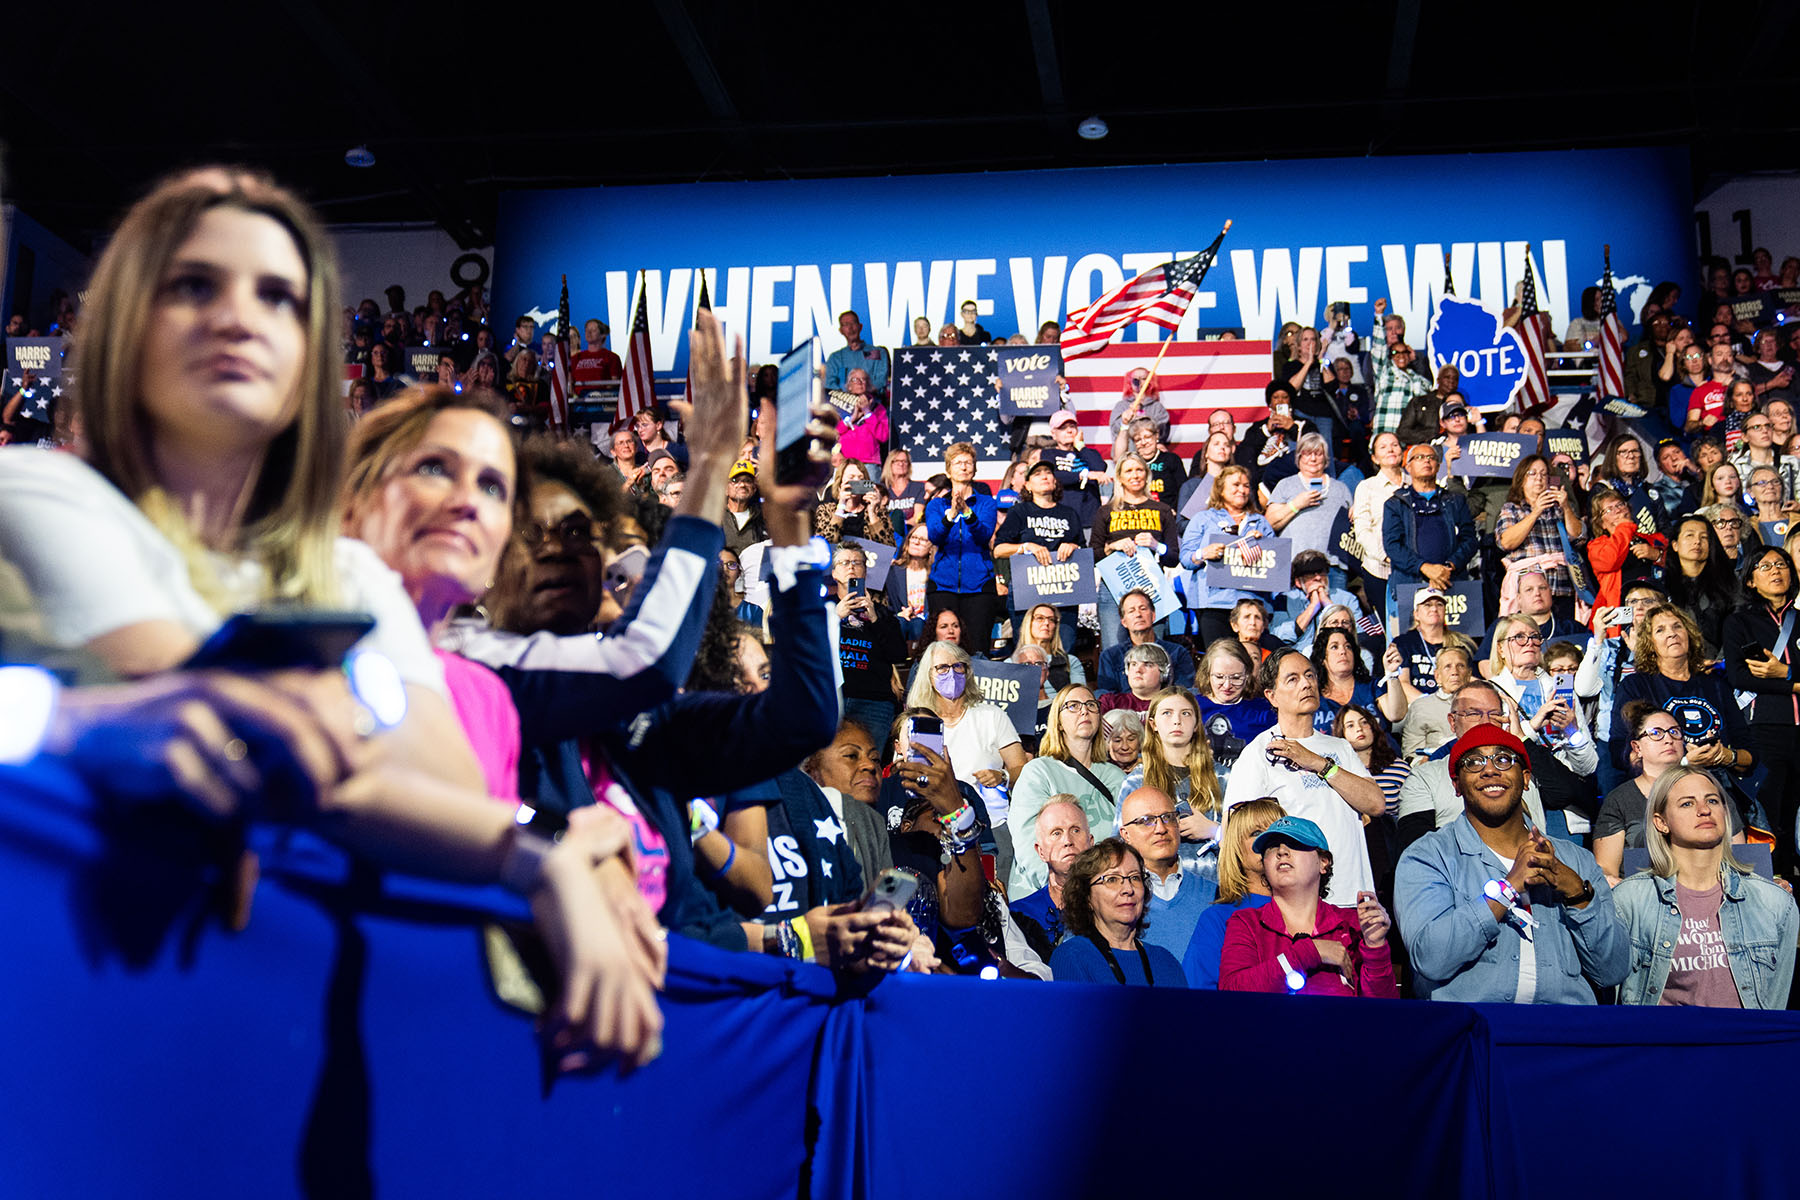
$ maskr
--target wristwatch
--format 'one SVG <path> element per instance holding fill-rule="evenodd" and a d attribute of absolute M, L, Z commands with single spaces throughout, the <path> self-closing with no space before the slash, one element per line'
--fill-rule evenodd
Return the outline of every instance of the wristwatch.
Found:
<path fill-rule="evenodd" d="M 1591 882 L 1583 878 L 1582 883 L 1583 890 L 1578 896 L 1563 899 L 1564 904 L 1570 906 L 1578 906 L 1583 905 L 1593 900 L 1595 896 L 1595 890 Z"/>

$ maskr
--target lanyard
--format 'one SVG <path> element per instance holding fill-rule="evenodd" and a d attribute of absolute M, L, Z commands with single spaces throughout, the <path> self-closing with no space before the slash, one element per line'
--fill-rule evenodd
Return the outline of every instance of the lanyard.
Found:
<path fill-rule="evenodd" d="M 1117 982 L 1121 985 L 1126 985 L 1125 975 L 1116 958 L 1111 947 L 1099 935 L 1089 938 L 1101 952 L 1109 966 Z M 1140 937 L 1136 947 L 1147 985 L 1154 987 L 1154 977 L 1149 958 Z"/>

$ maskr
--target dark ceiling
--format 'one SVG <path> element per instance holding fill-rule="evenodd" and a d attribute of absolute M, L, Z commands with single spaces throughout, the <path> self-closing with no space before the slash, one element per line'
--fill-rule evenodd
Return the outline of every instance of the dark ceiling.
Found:
<path fill-rule="evenodd" d="M 16 6 L 0 24 L 9 52 L 0 67 L 0 125 L 6 198 L 84 250 L 154 177 L 183 164 L 227 158 L 259 164 L 306 192 L 330 222 L 435 221 L 467 246 L 491 242 L 498 193 L 511 188 L 1646 144 L 1688 145 L 1697 187 L 1715 175 L 1800 166 L 1800 37 L 1793 0 L 1718 6 L 1691 0 L 1480 6 L 1395 0 L 1319 5 L 1136 4 L 1018 0 L 948 6 L 730 3 L 702 0 L 523 8 L 267 0 L 254 15 L 213 5 L 112 5 L 76 12 L 49 2 Z M 1075 124 L 1096 113 L 1113 131 L 1101 142 L 1077 138 Z M 344 151 L 363 143 L 377 156 L 371 169 L 346 166 Z"/>

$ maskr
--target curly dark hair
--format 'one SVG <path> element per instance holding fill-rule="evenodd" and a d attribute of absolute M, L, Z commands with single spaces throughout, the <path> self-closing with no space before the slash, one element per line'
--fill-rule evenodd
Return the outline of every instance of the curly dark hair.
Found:
<path fill-rule="evenodd" d="M 529 469 L 534 484 L 545 482 L 560 484 L 575 494 L 589 510 L 595 523 L 603 528 L 609 528 L 621 513 L 623 506 L 617 478 L 584 444 L 556 439 L 544 434 L 536 434 L 525 439 L 518 449 L 521 466 Z"/>
<path fill-rule="evenodd" d="M 1094 878 L 1120 863 L 1128 856 L 1137 862 L 1137 871 L 1145 871 L 1142 855 L 1120 837 L 1110 837 L 1100 841 L 1078 857 L 1070 869 L 1063 891 L 1063 914 L 1069 933 L 1084 937 L 1097 936 L 1091 901 L 1091 890 Z M 1140 932 L 1147 927 L 1147 921 L 1141 917 L 1137 928 Z"/>
<path fill-rule="evenodd" d="M 750 628 L 737 618 L 737 599 L 729 581 L 721 574 L 693 664 L 684 686 L 687 691 L 736 692 L 739 673 L 738 654 L 739 639 L 746 635 L 755 636 Z"/>

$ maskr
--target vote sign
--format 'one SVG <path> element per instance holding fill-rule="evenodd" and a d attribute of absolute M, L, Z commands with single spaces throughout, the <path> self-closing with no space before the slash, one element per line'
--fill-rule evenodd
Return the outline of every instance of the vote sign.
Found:
<path fill-rule="evenodd" d="M 1062 373 L 1061 349 L 1053 345 L 1001 348 L 997 355 L 1000 382 L 1000 414 L 1003 419 L 1046 416 L 1060 407 L 1060 390 L 1055 379 Z"/>
<path fill-rule="evenodd" d="M 1428 328 L 1428 351 L 1434 374 L 1445 365 L 1455 365 L 1461 377 L 1459 389 L 1471 408 L 1490 411 L 1504 407 L 1523 386 L 1526 373 L 1525 346 L 1515 331 L 1502 325 L 1500 316 L 1478 302 L 1447 295 L 1440 298 Z"/>
<path fill-rule="evenodd" d="M 1460 440 L 1460 454 L 1451 464 L 1451 472 L 1464 477 L 1512 477 L 1520 460 L 1537 451 L 1537 439 L 1529 435 L 1491 433 L 1465 435 Z"/>
<path fill-rule="evenodd" d="M 1287 590 L 1291 583 L 1291 542 L 1287 538 L 1266 537 L 1262 538 L 1218 539 L 1208 544 L 1224 544 L 1225 552 L 1221 559 L 1206 559 L 1205 578 L 1208 587 L 1231 588 L 1267 594 L 1278 594 Z"/>

